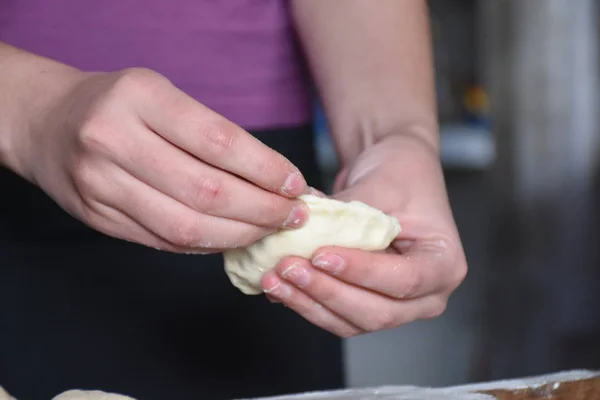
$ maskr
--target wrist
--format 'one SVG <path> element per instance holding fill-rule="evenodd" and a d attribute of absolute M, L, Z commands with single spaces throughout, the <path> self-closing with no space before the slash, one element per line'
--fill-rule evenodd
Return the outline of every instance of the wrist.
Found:
<path fill-rule="evenodd" d="M 28 172 L 28 148 L 36 142 L 34 138 L 36 132 L 48 129 L 45 125 L 49 114 L 79 80 L 83 74 L 81 71 L 50 60 L 17 50 L 5 53 L 5 48 L 0 48 L 0 92 L 0 110 L 2 117 L 0 121 L 0 166 L 6 167 L 27 179 L 31 179 Z"/>
<path fill-rule="evenodd" d="M 385 109 L 378 114 L 373 112 L 366 116 L 360 116 L 361 113 L 354 113 L 353 117 L 345 120 L 335 119 L 330 124 L 330 128 L 338 149 L 340 161 L 345 165 L 350 165 L 363 153 L 379 143 L 384 142 L 395 141 L 398 137 L 421 142 L 433 152 L 439 156 L 440 151 L 439 128 L 435 114 L 428 112 L 417 113 L 411 118 L 405 117 L 404 114 L 400 116 L 394 116 Z"/>
<path fill-rule="evenodd" d="M 424 165 L 440 165 L 439 141 L 437 135 L 421 127 L 416 127 L 405 128 L 394 133 L 382 136 L 379 141 L 364 149 L 343 172 L 338 178 L 342 181 L 336 183 L 345 187 L 353 186 L 359 181 L 374 174 L 381 173 L 395 175 L 399 169 L 414 168 Z"/>
<path fill-rule="evenodd" d="M 422 146 L 433 154 L 439 158 L 440 156 L 440 147 L 439 128 L 436 122 L 427 124 L 423 123 L 412 123 L 410 124 L 400 124 L 388 132 L 380 136 L 378 142 L 382 142 L 394 146 L 398 145 L 399 146 Z"/>

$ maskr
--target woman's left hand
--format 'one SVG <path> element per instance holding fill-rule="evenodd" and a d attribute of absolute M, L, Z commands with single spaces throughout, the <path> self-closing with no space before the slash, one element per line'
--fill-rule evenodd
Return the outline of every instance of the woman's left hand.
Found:
<path fill-rule="evenodd" d="M 464 253 L 449 204 L 438 153 L 432 146 L 416 136 L 400 135 L 389 137 L 368 149 L 350 166 L 342 170 L 337 180 L 334 198 L 346 201 L 359 200 L 399 219 L 402 230 L 388 250 L 380 252 L 369 252 L 353 249 L 335 247 L 318 249 L 310 260 L 296 257 L 289 257 L 281 261 L 275 269 L 264 275 L 262 285 L 267 296 L 273 301 L 282 303 L 313 323 L 339 336 L 346 337 L 392 328 L 417 320 L 439 316 L 445 310 L 449 296 L 466 277 L 467 267 Z"/>

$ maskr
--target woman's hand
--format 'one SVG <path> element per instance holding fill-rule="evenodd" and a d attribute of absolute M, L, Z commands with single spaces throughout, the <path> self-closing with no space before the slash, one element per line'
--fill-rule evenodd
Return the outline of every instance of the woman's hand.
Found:
<path fill-rule="evenodd" d="M 38 185 L 70 213 L 92 227 L 109 235 L 161 249 L 179 252 L 215 252 L 252 243 L 277 228 L 300 226 L 306 218 L 307 210 L 295 197 L 306 191 L 306 184 L 298 169 L 283 157 L 237 126 L 198 103 L 171 84 L 165 77 L 149 70 L 132 69 L 113 73 L 79 74 L 67 92 L 45 107 L 41 116 L 36 116 L 26 134 L 12 139 L 12 155 L 16 172 Z"/>
<path fill-rule="evenodd" d="M 316 251 L 311 260 L 294 257 L 287 258 L 263 277 L 263 287 L 270 299 L 283 303 L 311 322 L 338 335 L 345 337 L 391 328 L 416 320 L 438 316 L 445 310 L 448 298 L 465 277 L 467 270 L 466 260 L 449 205 L 438 154 L 423 140 L 412 136 L 397 135 L 389 137 L 364 152 L 353 165 L 340 173 L 336 186 L 339 191 L 332 197 L 346 201 L 359 200 L 398 218 L 403 230 L 387 251 L 376 253 L 344 248 L 323 248 Z"/>

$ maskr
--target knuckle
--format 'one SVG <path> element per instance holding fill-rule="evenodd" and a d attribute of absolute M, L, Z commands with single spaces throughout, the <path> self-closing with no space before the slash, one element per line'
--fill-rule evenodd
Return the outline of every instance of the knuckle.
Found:
<path fill-rule="evenodd" d="M 438 246 L 443 250 L 444 257 L 439 258 L 437 267 L 441 271 L 447 271 L 444 277 L 444 281 L 446 284 L 445 289 L 455 290 L 465 279 L 467 277 L 468 269 L 468 265 L 462 245 L 458 239 L 452 239 L 444 237 L 438 241 L 444 245 Z"/>
<path fill-rule="evenodd" d="M 199 133 L 203 144 L 212 155 L 217 156 L 223 156 L 229 153 L 236 143 L 236 139 L 235 130 L 227 126 L 221 122 L 213 122 L 209 123 L 206 123 L 199 128 Z"/>
<path fill-rule="evenodd" d="M 98 185 L 98 175 L 96 171 L 86 159 L 79 159 L 73 169 L 72 175 L 73 183 L 80 196 L 84 199 L 96 194 Z"/>
<path fill-rule="evenodd" d="M 79 137 L 79 144 L 84 150 L 94 154 L 109 155 L 116 149 L 116 137 L 111 133 L 110 122 L 105 119 L 101 114 L 96 114 L 85 122 L 80 130 Z"/>
<path fill-rule="evenodd" d="M 397 325 L 396 319 L 390 309 L 372 314 L 374 316 L 370 318 L 365 327 L 367 331 L 373 332 L 383 330 L 389 329 Z"/>
<path fill-rule="evenodd" d="M 440 316 L 446 311 L 447 307 L 447 300 L 445 299 L 440 299 L 432 305 L 430 310 L 428 314 L 424 317 L 428 319 L 432 318 L 436 318 Z"/>
<path fill-rule="evenodd" d="M 322 304 L 330 304 L 334 303 L 337 298 L 339 298 L 338 292 L 332 285 L 322 284 L 318 284 L 316 281 L 314 285 L 311 284 L 311 291 L 315 297 L 318 297 L 317 301 Z"/>
<path fill-rule="evenodd" d="M 400 283 L 401 289 L 398 298 L 411 298 L 415 296 L 418 292 L 422 284 L 422 276 L 419 272 L 418 268 L 411 266 L 405 269 L 405 274 L 402 279 Z"/>
<path fill-rule="evenodd" d="M 466 278 L 468 273 L 468 266 L 467 262 L 464 260 L 457 264 L 453 278 L 451 284 L 452 282 L 452 289 L 456 289 Z"/>
<path fill-rule="evenodd" d="M 222 194 L 223 190 L 223 184 L 221 180 L 210 178 L 200 178 L 189 185 L 189 187 L 191 202 L 199 211 L 208 212 L 216 210 L 218 207 L 223 205 L 222 202 L 223 198 Z"/>
<path fill-rule="evenodd" d="M 174 228 L 169 231 L 165 238 L 169 243 L 177 247 L 181 248 L 204 247 L 203 239 L 203 235 L 200 228 L 197 224 L 186 221 L 179 220 L 178 223 L 173 224 Z"/>
<path fill-rule="evenodd" d="M 273 194 L 268 194 L 267 198 L 263 201 L 260 205 L 262 220 L 261 222 L 267 224 L 271 224 L 275 227 L 280 227 L 286 220 L 294 208 L 294 202 Z"/>
<path fill-rule="evenodd" d="M 80 206 L 77 210 L 78 215 L 81 220 L 86 224 L 97 229 L 99 229 L 104 224 L 104 219 L 97 211 L 93 201 L 89 201 L 86 199 L 82 199 Z"/>
<path fill-rule="evenodd" d="M 359 335 L 360 333 L 358 330 L 350 328 L 346 328 L 339 331 L 338 336 L 345 339 L 354 337 Z"/>
<path fill-rule="evenodd" d="M 113 87 L 115 90 L 120 92 L 122 90 L 126 92 L 144 90 L 151 88 L 158 84 L 162 83 L 169 80 L 165 76 L 157 72 L 147 68 L 135 67 L 131 68 L 127 68 L 121 71 L 120 72 L 115 80 Z"/>

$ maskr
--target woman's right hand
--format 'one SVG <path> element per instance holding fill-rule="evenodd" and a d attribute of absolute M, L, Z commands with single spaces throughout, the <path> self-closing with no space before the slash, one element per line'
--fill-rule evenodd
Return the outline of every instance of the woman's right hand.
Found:
<path fill-rule="evenodd" d="M 307 217 L 307 208 L 296 197 L 307 191 L 306 182 L 296 167 L 281 155 L 268 147 L 239 127 L 194 100 L 178 89 L 160 74 L 145 69 L 132 69 L 111 73 L 81 73 L 67 92 L 46 108 L 26 134 L 15 140 L 15 155 L 21 170 L 17 172 L 38 185 L 68 212 L 97 230 L 115 237 L 170 251 L 192 253 L 209 253 L 250 244 L 278 228 L 301 226 Z"/>

